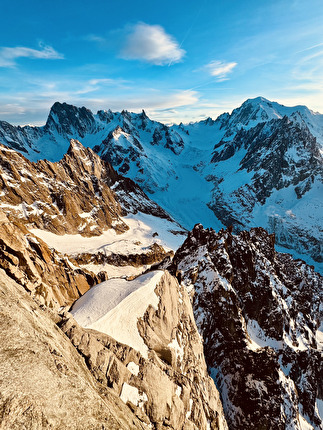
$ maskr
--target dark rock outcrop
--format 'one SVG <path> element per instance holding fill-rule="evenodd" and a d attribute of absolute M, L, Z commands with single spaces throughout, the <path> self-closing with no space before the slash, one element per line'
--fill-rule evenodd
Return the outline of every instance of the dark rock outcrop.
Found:
<path fill-rule="evenodd" d="M 322 277 L 300 260 L 294 261 L 289 255 L 276 253 L 274 247 L 274 237 L 261 228 L 253 229 L 249 232 L 243 231 L 238 235 L 233 235 L 229 230 L 216 233 L 197 224 L 176 254 L 170 269 L 192 294 L 194 313 L 199 330 L 204 339 L 204 349 L 207 363 L 221 393 L 225 412 L 230 429 L 300 429 L 303 420 L 307 420 L 314 429 L 319 429 L 322 424 L 315 407 L 316 399 L 322 399 L 322 363 L 321 359 L 322 345 L 318 344 L 317 334 L 322 320 L 320 305 L 322 301 Z"/>
<path fill-rule="evenodd" d="M 146 249 L 144 253 L 132 254 L 113 253 L 111 252 L 108 256 L 104 253 L 99 251 L 98 253 L 92 254 L 83 253 L 81 254 L 71 256 L 70 260 L 79 264 L 83 265 L 91 263 L 96 264 L 109 264 L 115 266 L 132 266 L 136 267 L 149 265 L 158 264 L 166 258 L 170 258 L 174 255 L 173 251 L 166 252 L 164 248 L 156 243 L 154 243 Z"/>

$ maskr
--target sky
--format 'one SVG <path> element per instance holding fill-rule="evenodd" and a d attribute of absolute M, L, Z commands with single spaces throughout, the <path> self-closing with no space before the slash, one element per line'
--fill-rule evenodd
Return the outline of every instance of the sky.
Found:
<path fill-rule="evenodd" d="M 95 112 L 100 109 L 139 111 L 144 109 L 151 118 L 166 123 L 198 121 L 207 117 L 215 118 L 223 112 L 230 112 L 249 98 L 261 96 L 288 106 L 307 105 L 310 109 L 323 113 L 323 0 L 274 0 L 268 1 L 242 0 L 149 0 L 97 0 L 93 2 L 78 0 L 58 0 L 54 2 L 34 0 L 1 0 L 0 55 L 0 119 L 16 125 L 32 124 L 41 125 L 45 123 L 51 106 L 56 101 L 85 106 Z"/>

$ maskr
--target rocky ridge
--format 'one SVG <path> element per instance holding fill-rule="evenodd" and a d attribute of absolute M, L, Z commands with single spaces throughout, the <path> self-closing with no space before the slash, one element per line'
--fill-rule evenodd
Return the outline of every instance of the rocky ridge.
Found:
<path fill-rule="evenodd" d="M 35 163 L 28 160 L 19 153 L 0 144 L 0 209 L 15 225 L 10 227 L 18 231 L 17 235 L 20 239 L 19 246 L 22 253 L 27 253 L 23 236 L 33 241 L 34 249 L 40 241 L 26 231 L 31 228 L 38 237 L 45 231 L 62 236 L 63 241 L 66 234 L 87 237 L 99 237 L 110 229 L 115 235 L 110 234 L 109 240 L 122 240 L 122 234 L 128 231 L 129 227 L 123 216 L 140 213 L 168 223 L 175 233 L 183 234 L 184 230 L 161 208 L 147 197 L 137 185 L 132 181 L 117 174 L 109 163 L 105 162 L 90 149 L 85 149 L 79 141 L 71 140 L 69 150 L 61 161 L 54 163 L 44 160 Z M 111 252 L 99 250 L 91 254 L 80 250 L 72 258 L 66 257 L 69 274 L 73 272 L 73 262 L 80 271 L 77 261 L 82 265 L 95 264 L 99 269 L 104 263 L 116 266 L 124 265 L 147 266 L 163 259 L 171 251 L 156 243 L 160 239 L 152 237 L 147 247 L 139 244 L 131 252 L 123 253 L 121 249 Z M 77 236 L 70 236 L 70 240 L 77 243 Z M 101 278 L 106 280 L 107 274 L 100 273 Z M 71 297 L 75 299 L 80 296 L 74 292 Z M 39 252 L 44 263 L 44 251 Z M 51 251 L 47 248 L 45 254 L 51 255 Z M 97 275 L 91 274 L 92 278 L 98 280 Z M 9 247 L 8 240 L 2 247 Z M 9 235 L 4 235 L 2 241 L 6 240 Z M 95 282 L 89 281 L 87 288 Z M 82 294 L 87 289 L 82 288 Z M 63 261 L 63 257 L 58 257 Z"/>
<path fill-rule="evenodd" d="M 147 347 L 148 355 L 144 356 L 134 348 L 118 342 L 121 330 L 116 333 L 117 341 L 107 334 L 87 328 L 82 328 L 69 313 L 64 314 L 60 326 L 86 361 L 91 371 L 99 382 L 109 387 L 126 402 L 137 417 L 150 428 L 163 429 L 227 429 L 226 421 L 223 414 L 220 398 L 213 382 L 207 373 L 203 352 L 203 346 L 195 324 L 191 304 L 187 293 L 169 273 L 165 272 L 154 288 L 158 301 L 157 307 L 150 305 L 147 298 L 147 309 L 135 327 Z M 82 299 L 82 303 L 93 308 L 93 304 L 85 295 Z M 73 307 L 72 312 L 76 319 L 79 319 L 80 307 L 76 312 Z M 114 313 L 114 318 L 118 318 L 119 313 Z M 100 322 L 105 317 L 101 315 Z M 133 324 L 128 319 L 128 325 Z M 108 323 L 107 330 L 111 329 Z"/>
<path fill-rule="evenodd" d="M 17 219 L 30 227 L 45 229 L 58 234 L 74 234 L 78 233 L 89 236 L 97 235 L 107 228 L 115 228 L 122 232 L 128 228 L 120 219 L 122 210 L 108 184 L 112 184 L 114 173 L 111 167 L 103 164 L 99 158 L 90 150 L 86 150 L 78 141 L 72 140 L 69 150 L 60 162 L 54 163 L 43 160 L 33 164 L 18 153 L 1 146 L 1 159 L 0 187 L 1 191 L 0 204 L 3 210 L 7 212 L 10 219 Z"/>
<path fill-rule="evenodd" d="M 224 409 L 230 429 L 300 429 L 304 428 L 319 429 L 323 424 L 318 411 L 322 403 L 322 339 L 319 329 L 322 322 L 322 277 L 301 261 L 294 261 L 289 255 L 275 252 L 273 235 L 260 228 L 234 235 L 230 230 L 223 230 L 217 233 L 211 229 L 203 229 L 202 225 L 196 225 L 176 254 L 169 268 L 172 272 L 192 295 L 194 314 L 199 331 L 204 339 L 204 349 L 207 365 L 221 393 Z"/>

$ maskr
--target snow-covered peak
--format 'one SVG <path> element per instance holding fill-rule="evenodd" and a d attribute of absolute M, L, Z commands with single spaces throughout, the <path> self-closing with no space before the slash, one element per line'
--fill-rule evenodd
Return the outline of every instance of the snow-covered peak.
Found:
<path fill-rule="evenodd" d="M 231 115 L 229 122 L 231 127 L 234 126 L 238 128 L 250 128 L 261 122 L 265 122 L 274 119 L 279 119 L 283 117 L 280 111 L 275 108 L 271 102 L 262 97 L 258 97 L 254 99 L 249 99 L 243 103 L 240 107 L 234 110 Z"/>
<path fill-rule="evenodd" d="M 317 139 L 319 144 L 323 146 L 323 115 L 317 112 L 314 112 L 304 105 L 300 105 L 288 107 L 276 102 L 272 102 L 262 97 L 255 98 L 246 100 L 239 108 L 233 110 L 229 120 L 229 125 L 239 128 L 251 128 L 261 122 L 266 122 L 275 119 L 280 119 L 286 116 L 294 121 L 296 114 L 302 119 L 309 128 L 311 132 Z"/>

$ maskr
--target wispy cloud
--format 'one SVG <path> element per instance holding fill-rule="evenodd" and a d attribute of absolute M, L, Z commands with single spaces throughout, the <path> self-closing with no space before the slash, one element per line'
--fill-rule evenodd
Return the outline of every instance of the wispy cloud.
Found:
<path fill-rule="evenodd" d="M 55 49 L 50 46 L 42 46 L 39 50 L 26 47 L 18 46 L 20 47 L 0 47 L 0 67 L 14 67 L 18 58 L 46 59 L 63 59 L 64 57 L 62 54 L 58 53 Z"/>
<path fill-rule="evenodd" d="M 311 47 L 311 49 L 301 51 L 297 54 L 307 51 L 307 55 L 303 55 L 295 57 L 293 57 L 293 60 L 291 72 L 291 77 L 295 84 L 298 85 L 302 82 L 306 86 L 310 84 L 318 87 L 316 88 L 322 87 L 323 81 L 322 69 L 323 65 L 323 51 L 322 44 L 318 44 L 318 45 Z"/>
<path fill-rule="evenodd" d="M 179 109 L 183 107 L 194 106 L 199 100 L 199 95 L 196 91 L 165 88 L 147 88 L 147 83 L 127 81 L 121 78 L 104 77 L 100 76 L 89 79 L 78 78 L 73 75 L 65 76 L 63 80 L 54 76 L 43 78 L 39 78 L 32 75 L 24 75 L 24 86 L 11 92 L 9 87 L 7 92 L 0 95 L 0 119 L 17 124 L 33 123 L 39 125 L 45 123 L 49 109 L 55 101 L 65 102 L 79 106 L 85 106 L 94 111 L 101 109 L 111 109 L 115 111 L 127 110 L 138 112 L 144 109 L 151 112 L 157 112 L 163 109 Z"/>
<path fill-rule="evenodd" d="M 122 85 L 128 83 L 129 81 L 121 79 L 105 78 L 99 78 L 97 79 L 93 79 L 89 80 L 89 84 L 94 86 L 97 85 Z"/>
<path fill-rule="evenodd" d="M 318 47 L 319 47 L 323 46 L 323 41 L 322 43 L 316 44 L 312 46 L 306 48 L 296 52 L 296 54 L 312 50 L 317 48 Z"/>
<path fill-rule="evenodd" d="M 177 41 L 170 35 L 165 32 L 164 28 L 158 25 L 149 25 L 145 23 L 139 23 L 132 27 L 129 34 L 127 36 L 123 47 L 121 51 L 121 58 L 129 60 L 139 60 L 157 65 L 167 65 L 181 61 L 185 54 L 185 50 L 181 49 Z"/>
<path fill-rule="evenodd" d="M 228 80 L 228 76 L 233 70 L 237 65 L 237 63 L 235 62 L 213 61 L 211 62 L 205 66 L 205 68 L 209 73 L 210 75 L 215 77 L 217 81 L 221 81 Z"/>
<path fill-rule="evenodd" d="M 83 37 L 83 41 L 84 40 L 91 42 L 103 43 L 107 40 L 101 36 L 93 34 L 88 34 Z"/>
<path fill-rule="evenodd" d="M 0 116 L 3 117 L 9 116 L 12 115 L 21 115 L 25 114 L 26 109 L 18 103 L 1 103 L 0 110 Z"/>
<path fill-rule="evenodd" d="M 104 87 L 108 86 L 116 88 L 123 89 L 130 88 L 126 85 L 130 82 L 122 79 L 104 78 L 98 78 L 96 79 L 91 79 L 85 82 L 80 84 L 79 89 L 75 90 L 76 94 L 86 94 L 90 92 L 94 92 L 104 88 Z"/>

